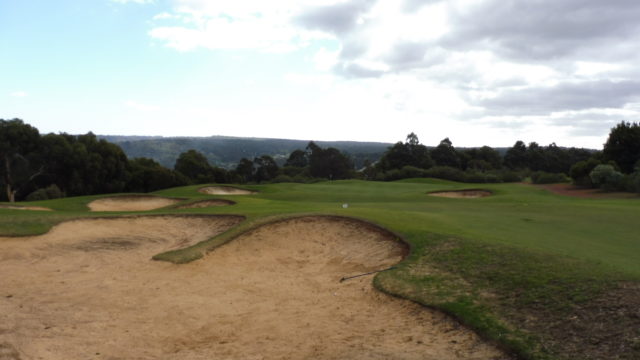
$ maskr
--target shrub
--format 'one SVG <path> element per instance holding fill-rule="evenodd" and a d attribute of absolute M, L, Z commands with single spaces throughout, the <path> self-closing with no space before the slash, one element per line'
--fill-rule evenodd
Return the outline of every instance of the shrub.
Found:
<path fill-rule="evenodd" d="M 640 171 L 637 171 L 632 174 L 626 177 L 627 181 L 626 182 L 626 189 L 627 191 L 640 193 Z"/>
<path fill-rule="evenodd" d="M 497 175 L 493 173 L 486 173 L 485 176 L 484 182 L 487 183 L 500 183 L 504 181 Z"/>
<path fill-rule="evenodd" d="M 483 183 L 487 182 L 487 177 L 485 174 L 476 172 L 467 172 L 465 175 L 465 182 L 474 183 Z"/>
<path fill-rule="evenodd" d="M 574 185 L 586 187 L 594 187 L 594 186 L 589 175 L 593 170 L 597 166 L 601 164 L 599 160 L 592 158 L 586 161 L 580 161 L 576 163 L 571 167 L 570 172 L 570 176 L 573 181 Z"/>
<path fill-rule="evenodd" d="M 518 172 L 512 171 L 503 171 L 498 173 L 497 173 L 496 177 L 497 176 L 501 182 L 506 182 L 504 183 L 511 182 L 518 182 L 522 181 L 522 177 Z"/>
<path fill-rule="evenodd" d="M 462 182 L 466 181 L 466 175 L 463 171 L 456 168 L 451 167 L 447 166 L 435 166 L 425 171 L 425 177 L 429 177 L 442 179 L 447 180 Z"/>
<path fill-rule="evenodd" d="M 278 175 L 273 179 L 270 181 L 273 183 L 289 183 L 294 182 L 293 178 L 287 175 L 281 174 L 279 175 Z"/>
<path fill-rule="evenodd" d="M 425 170 L 417 167 L 407 165 L 407 166 L 402 167 L 400 170 L 399 175 L 402 179 L 409 178 L 417 178 L 424 177 L 425 175 Z"/>
<path fill-rule="evenodd" d="M 531 179 L 534 184 L 548 184 L 557 183 L 568 182 L 571 180 L 563 173 L 550 173 L 542 171 L 536 171 L 531 174 Z"/>
<path fill-rule="evenodd" d="M 26 198 L 27 201 L 39 201 L 44 200 L 55 199 L 64 197 L 64 193 L 60 190 L 58 186 L 54 184 L 50 185 L 50 186 L 36 190 L 28 195 Z"/>
<path fill-rule="evenodd" d="M 624 175 L 618 171 L 615 170 L 614 166 L 601 164 L 595 167 L 591 172 L 589 176 L 593 184 L 602 189 L 608 191 L 621 190 L 623 185 Z"/>
<path fill-rule="evenodd" d="M 48 198 L 46 192 L 46 190 L 41 188 L 42 189 L 38 189 L 26 196 L 26 201 L 36 201 L 47 200 Z"/>

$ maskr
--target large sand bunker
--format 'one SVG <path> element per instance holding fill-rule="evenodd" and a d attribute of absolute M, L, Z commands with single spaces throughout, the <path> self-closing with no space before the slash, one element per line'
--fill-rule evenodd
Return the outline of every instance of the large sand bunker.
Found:
<path fill-rule="evenodd" d="M 112 197 L 95 200 L 89 203 L 88 206 L 91 211 L 115 212 L 120 211 L 145 211 L 157 209 L 178 203 L 182 200 L 153 196 L 115 196 L 117 197 Z"/>
<path fill-rule="evenodd" d="M 485 190 L 479 190 L 473 189 L 475 190 L 466 190 L 444 191 L 432 192 L 427 195 L 431 196 L 452 198 L 480 198 L 490 196 L 493 194 L 489 191 Z"/>
<path fill-rule="evenodd" d="M 228 186 L 210 186 L 208 187 L 204 187 L 199 189 L 198 191 L 205 194 L 212 195 L 247 195 L 254 194 L 257 192 Z"/>
<path fill-rule="evenodd" d="M 388 233 L 356 221 L 334 218 L 302 218 L 271 224 L 252 231 L 217 249 L 201 260 L 185 265 L 148 261 L 149 257 L 158 252 L 210 237 L 237 223 L 237 217 L 139 217 L 135 218 L 86 220 L 62 224 L 44 236 L 15 239 L 0 238 L 0 335 L 0 344 L 26 359 L 71 359 L 92 358 L 115 359 L 481 359 L 501 359 L 503 355 L 445 316 L 410 302 L 390 297 L 373 290 L 370 276 L 339 282 L 341 277 L 383 268 L 400 261 L 405 251 Z"/>
<path fill-rule="evenodd" d="M 52 211 L 52 209 L 44 207 L 37 206 L 33 206 L 9 205 L 0 205 L 1 210 L 2 209 L 23 210 L 44 211 Z"/>
<path fill-rule="evenodd" d="M 233 205 L 236 203 L 228 200 L 218 199 L 212 200 L 203 200 L 183 205 L 176 207 L 176 209 L 180 209 L 201 208 L 213 207 L 228 206 Z"/>

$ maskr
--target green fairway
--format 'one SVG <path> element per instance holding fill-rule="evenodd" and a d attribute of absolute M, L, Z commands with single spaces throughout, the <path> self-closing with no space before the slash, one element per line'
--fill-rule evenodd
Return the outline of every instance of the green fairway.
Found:
<path fill-rule="evenodd" d="M 494 192 L 492 197 L 473 199 L 452 199 L 427 196 L 428 191 L 473 188 L 479 186 L 436 180 L 415 180 L 389 183 L 356 181 L 325 182 L 316 184 L 279 184 L 250 187 L 261 192 L 249 197 L 227 196 L 239 204 L 232 207 L 190 210 L 188 211 L 242 214 L 251 218 L 286 213 L 323 213 L 359 217 L 373 221 L 405 236 L 409 242 L 420 243 L 420 235 L 426 232 L 459 237 L 490 243 L 513 246 L 591 261 L 640 278 L 640 242 L 637 237 L 640 230 L 640 199 L 606 200 L 583 199 L 558 196 L 534 187 L 520 184 L 482 184 L 482 188 Z M 194 188 L 181 188 L 162 191 L 157 194 L 172 197 L 194 197 Z M 347 209 L 341 208 L 344 203 L 350 204 Z"/>
<path fill-rule="evenodd" d="M 639 199 L 587 199 L 558 196 L 533 186 L 518 184 L 465 184 L 429 179 L 416 179 L 396 182 L 335 181 L 310 184 L 279 184 L 246 186 L 258 194 L 243 196 L 214 196 L 197 193 L 198 185 L 161 191 L 154 195 L 186 199 L 190 202 L 203 199 L 222 198 L 236 201 L 233 206 L 176 210 L 168 208 L 142 213 L 217 214 L 239 214 L 248 217 L 246 222 L 217 238 L 188 249 L 160 255 L 158 259 L 180 262 L 196 259 L 215 246 L 231 239 L 240 232 L 274 218 L 299 214 L 330 214 L 359 218 L 374 222 L 402 236 L 413 247 L 412 255 L 395 270 L 376 276 L 376 285 L 382 290 L 439 308 L 455 316 L 487 337 L 504 345 L 524 358 L 551 359 L 571 358 L 570 354 L 581 345 L 574 340 L 553 340 L 557 333 L 569 331 L 561 327 L 549 330 L 550 323 L 572 317 L 620 288 L 620 284 L 631 284 L 635 292 L 640 278 Z M 41 212 L 0 209 L 0 233 L 6 235 L 25 235 L 45 232 L 50 226 L 66 219 L 90 216 L 118 216 L 124 213 L 89 213 L 85 204 L 98 197 L 83 197 L 41 202 L 30 204 L 52 208 L 53 212 Z M 433 190 L 487 189 L 494 194 L 486 198 L 464 199 L 434 197 L 427 194 Z M 611 358 L 631 359 L 640 353 L 640 336 L 637 329 L 621 341 L 626 341 L 625 355 Z M 584 333 L 586 343 L 598 334 Z M 583 345 L 583 352 L 591 348 Z"/>

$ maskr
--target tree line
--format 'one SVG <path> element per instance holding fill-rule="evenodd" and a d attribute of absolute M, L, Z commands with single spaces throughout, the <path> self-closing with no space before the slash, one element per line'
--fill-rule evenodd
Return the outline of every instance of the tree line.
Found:
<path fill-rule="evenodd" d="M 149 158 L 141 157 L 129 159 L 119 146 L 89 133 L 84 135 L 52 134 L 41 135 L 37 129 L 19 119 L 5 120 L 0 118 L 0 185 L 5 190 L 0 193 L 0 201 L 42 200 L 62 197 L 124 192 L 149 192 L 167 188 L 192 184 L 211 183 L 238 183 L 276 181 L 308 181 L 312 179 L 345 179 L 354 177 L 353 164 L 347 155 L 334 148 L 321 148 L 311 141 L 305 150 L 295 150 L 283 168 L 279 168 L 272 156 L 264 155 L 251 159 L 243 158 L 234 170 L 228 170 L 210 164 L 203 154 L 195 150 L 189 150 L 180 154 L 172 170 Z"/>
<path fill-rule="evenodd" d="M 514 182 L 529 178 L 535 183 L 571 181 L 580 186 L 602 188 L 606 190 L 640 191 L 640 124 L 623 122 L 613 128 L 602 151 L 560 147 L 555 144 L 541 146 L 534 142 L 527 144 L 519 141 L 502 153 L 488 146 L 457 150 L 449 138 L 444 138 L 434 149 L 421 144 L 416 134 L 410 133 L 404 142 L 398 142 L 388 148 L 378 162 L 365 161 L 359 169 L 355 168 L 353 158 L 333 147 L 323 148 L 310 141 L 305 148 L 292 151 L 282 167 L 269 155 L 241 159 L 234 169 L 229 170 L 210 164 L 204 154 L 192 149 L 181 153 L 172 170 L 147 157 L 128 158 L 119 146 L 89 133 L 84 135 L 54 134 L 41 135 L 37 129 L 19 119 L 6 120 L 0 119 L 0 183 L 4 190 L 0 195 L 2 201 L 37 200 L 61 197 L 123 192 L 149 192 L 166 188 L 191 184 L 212 183 L 306 182 L 324 180 L 358 179 L 384 181 L 418 177 L 432 177 L 465 182 Z"/>

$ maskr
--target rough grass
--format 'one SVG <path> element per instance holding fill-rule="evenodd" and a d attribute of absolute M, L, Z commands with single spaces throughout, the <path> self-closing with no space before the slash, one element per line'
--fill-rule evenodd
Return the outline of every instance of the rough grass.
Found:
<path fill-rule="evenodd" d="M 374 222 L 402 236 L 412 246 L 412 253 L 397 269 L 376 275 L 375 284 L 380 290 L 410 299 L 451 314 L 483 335 L 525 359 L 640 359 L 640 243 L 637 239 L 640 228 L 637 218 L 640 202 L 635 199 L 583 199 L 558 196 L 538 188 L 513 184 L 486 184 L 494 196 L 477 199 L 453 199 L 428 197 L 427 192 L 471 188 L 465 184 L 429 179 L 414 179 L 390 183 L 351 181 L 326 182 L 313 184 L 279 184 L 247 187 L 260 193 L 239 197 L 212 196 L 198 193 L 199 186 L 171 189 L 155 193 L 162 196 L 185 198 L 185 203 L 214 198 L 234 200 L 237 204 L 231 207 L 184 209 L 165 209 L 143 213 L 164 214 L 234 214 L 246 217 L 244 222 L 220 236 L 183 250 L 156 255 L 154 259 L 182 263 L 194 260 L 245 231 L 268 222 L 302 214 L 319 214 L 349 216 Z M 0 209 L 0 233 L 22 235 L 43 232 L 53 224 L 74 217 L 92 216 L 86 209 L 86 204 L 97 197 L 85 197 L 33 203 L 58 211 L 43 213 Z"/>

